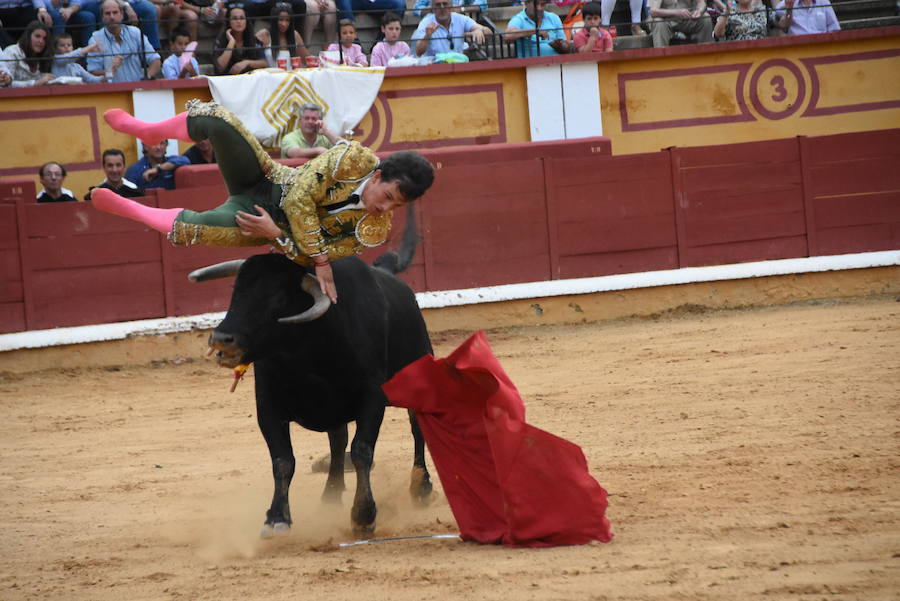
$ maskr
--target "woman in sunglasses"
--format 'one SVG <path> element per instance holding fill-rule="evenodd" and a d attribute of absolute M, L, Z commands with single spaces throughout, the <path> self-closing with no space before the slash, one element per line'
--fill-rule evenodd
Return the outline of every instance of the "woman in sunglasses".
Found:
<path fill-rule="evenodd" d="M 243 3 L 233 3 L 228 5 L 225 17 L 225 24 L 222 32 L 216 39 L 213 46 L 214 65 L 217 75 L 235 75 L 267 67 L 263 46 L 253 33 L 253 25 L 248 20 Z"/>

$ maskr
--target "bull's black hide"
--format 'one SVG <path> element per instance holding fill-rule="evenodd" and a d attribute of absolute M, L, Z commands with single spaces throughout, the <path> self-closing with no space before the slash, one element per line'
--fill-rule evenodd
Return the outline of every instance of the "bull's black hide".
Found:
<path fill-rule="evenodd" d="M 229 310 L 209 340 L 220 363 L 229 366 L 254 362 L 258 423 L 270 451 L 275 485 L 273 500 L 265 521 L 267 529 L 284 530 L 292 523 L 287 495 L 295 467 L 289 430 L 291 420 L 310 430 L 328 432 L 332 457 L 324 498 L 339 498 L 344 486 L 343 458 L 348 439 L 347 422 L 355 421 L 357 426 L 350 453 L 358 477 L 351 517 L 355 530 L 373 530 L 376 512 L 369 479 L 374 450 L 387 401 L 380 386 L 403 367 L 432 351 L 426 328 L 412 291 L 399 279 L 354 257 L 332 263 L 339 300 L 319 318 L 305 323 L 283 324 L 278 319 L 302 313 L 314 303 L 312 297 L 300 288 L 306 271 L 281 255 L 271 254 L 248 258 L 238 273 Z M 411 493 L 420 500 L 430 496 L 431 484 L 424 460 L 424 444 L 413 414 L 409 414 L 416 446 Z"/>

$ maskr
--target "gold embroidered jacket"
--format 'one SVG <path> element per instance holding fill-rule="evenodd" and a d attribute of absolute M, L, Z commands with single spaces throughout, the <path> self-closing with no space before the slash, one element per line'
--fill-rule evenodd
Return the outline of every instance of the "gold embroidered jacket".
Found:
<path fill-rule="evenodd" d="M 379 162 L 374 152 L 356 142 L 339 144 L 296 169 L 296 173 L 284 185 L 282 206 L 291 228 L 291 237 L 279 239 L 276 244 L 289 258 L 303 262 L 300 256 L 313 257 L 325 254 L 334 259 L 357 254 L 365 247 L 376 246 L 385 242 L 391 225 L 392 216 L 390 212 L 375 216 L 362 209 L 343 209 L 331 215 L 322 207 L 347 200 L 363 180 L 372 175 Z"/>

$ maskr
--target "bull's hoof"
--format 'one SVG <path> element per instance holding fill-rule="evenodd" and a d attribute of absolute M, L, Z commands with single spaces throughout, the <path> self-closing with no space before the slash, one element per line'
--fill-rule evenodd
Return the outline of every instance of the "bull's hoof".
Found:
<path fill-rule="evenodd" d="M 326 486 L 322 494 L 321 501 L 323 504 L 340 506 L 342 503 L 342 494 L 344 489 L 336 487 L 332 488 Z"/>
<path fill-rule="evenodd" d="M 277 522 L 272 524 L 265 524 L 260 533 L 260 538 L 266 539 L 287 534 L 290 531 L 291 525 L 285 522 Z"/>
<path fill-rule="evenodd" d="M 430 504 L 432 497 L 433 487 L 428 474 L 424 469 L 416 467 L 412 470 L 410 485 L 409 489 L 411 498 L 416 505 L 421 506 L 426 506 Z"/>
<path fill-rule="evenodd" d="M 375 530 L 375 526 L 374 522 L 367 525 L 356 524 L 352 524 L 352 531 L 354 536 L 361 538 L 365 538 L 369 537 L 373 534 Z"/>

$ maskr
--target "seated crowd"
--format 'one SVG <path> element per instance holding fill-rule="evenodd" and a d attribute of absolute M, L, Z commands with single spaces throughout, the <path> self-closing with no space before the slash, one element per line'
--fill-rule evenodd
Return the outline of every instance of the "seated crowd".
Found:
<path fill-rule="evenodd" d="M 515 45 L 515 56 L 524 57 L 575 52 L 611 52 L 615 30 L 609 23 L 617 0 L 583 3 L 564 20 L 546 9 L 546 0 L 529 0 L 501 33 L 486 16 L 488 0 L 417 0 L 412 13 L 421 19 L 408 41 L 401 40 L 403 17 L 406 7 L 405 0 L 254 0 L 225 3 L 219 0 L 163 0 L 0 0 L 0 87 L 26 87 L 56 83 L 126 82 L 158 77 L 177 79 L 201 75 L 196 53 L 200 21 L 221 28 L 212 45 L 212 74 L 235 75 L 266 67 L 296 68 L 318 64 L 319 58 L 358 67 L 421 63 L 393 63 L 403 57 L 451 62 L 464 61 L 472 47 L 482 47 L 490 35 Z M 650 35 L 655 48 L 668 46 L 676 39 L 702 43 L 717 40 L 752 40 L 780 34 L 822 33 L 841 29 L 829 0 L 629 0 L 632 35 Z M 354 11 L 382 11 L 379 40 L 366 52 L 358 40 Z M 313 55 L 307 42 L 321 23 L 324 55 Z M 168 55 L 163 63 L 160 51 Z"/>

